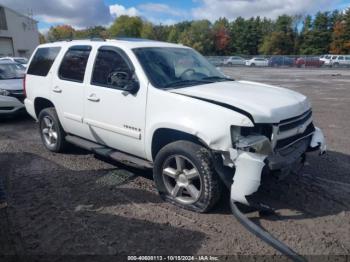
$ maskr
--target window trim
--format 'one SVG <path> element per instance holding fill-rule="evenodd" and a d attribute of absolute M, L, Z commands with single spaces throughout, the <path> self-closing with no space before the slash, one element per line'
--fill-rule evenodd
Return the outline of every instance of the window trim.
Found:
<path fill-rule="evenodd" d="M 103 87 L 106 88 L 114 90 L 119 90 L 124 91 L 124 89 L 108 85 L 105 85 L 98 83 L 93 82 L 93 77 L 99 51 L 111 51 L 115 52 L 121 56 L 127 64 L 127 65 L 130 69 L 131 73 L 132 72 L 137 76 L 135 72 L 135 68 L 131 60 L 124 50 L 123 50 L 120 48 L 115 46 L 103 45 L 98 48 L 96 53 L 95 56 L 93 65 L 91 73 L 90 85 L 93 86 Z"/>
<path fill-rule="evenodd" d="M 66 51 L 63 56 L 58 67 L 57 75 L 60 80 L 61 80 L 78 83 L 84 83 L 84 82 L 86 71 L 88 64 L 92 48 L 92 46 L 88 45 L 73 45 L 75 46 L 70 46 Z M 89 54 L 87 58 L 87 62 L 84 71 L 84 76 L 82 81 L 66 78 L 61 76 L 60 69 L 64 60 L 65 57 L 69 51 L 73 51 L 89 51 Z"/>

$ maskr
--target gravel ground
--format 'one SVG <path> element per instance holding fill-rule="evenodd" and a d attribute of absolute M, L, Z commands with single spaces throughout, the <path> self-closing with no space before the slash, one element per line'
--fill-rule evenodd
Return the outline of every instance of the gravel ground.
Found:
<path fill-rule="evenodd" d="M 136 170 L 96 158 L 88 152 L 73 147 L 67 154 L 56 154 L 46 151 L 40 141 L 36 123 L 28 117 L 18 117 L 14 119 L 0 120 L 0 175 L 4 177 L 9 200 L 9 209 L 0 211 L 0 255 L 138 255 L 160 254 L 167 255 L 203 254 L 218 255 L 268 255 L 267 259 L 280 258 L 277 252 L 245 230 L 230 214 L 227 195 L 210 214 L 198 214 L 183 210 L 161 201 L 154 188 L 150 171 Z M 289 177 L 285 180 L 268 186 L 269 197 L 277 210 L 277 215 L 261 218 L 256 212 L 249 214 L 250 218 L 302 255 L 350 255 L 350 134 L 350 70 L 261 69 L 255 68 L 225 68 L 225 73 L 236 78 L 280 85 L 301 92 L 309 97 L 313 105 L 315 123 L 324 130 L 328 143 L 329 154 L 321 157 L 310 156 L 305 167 L 298 176 Z M 338 261 L 346 261 L 346 257 L 338 257 Z M 314 261 L 319 261 L 320 256 L 313 256 Z M 335 257 L 327 257 L 331 262 Z"/>

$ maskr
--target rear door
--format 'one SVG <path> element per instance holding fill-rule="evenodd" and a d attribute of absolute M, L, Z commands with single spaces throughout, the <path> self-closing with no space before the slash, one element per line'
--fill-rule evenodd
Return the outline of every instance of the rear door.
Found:
<path fill-rule="evenodd" d="M 136 94 L 132 94 L 123 90 L 129 78 L 137 79 L 137 72 L 127 54 L 120 48 L 113 46 L 101 46 L 97 51 L 95 60 L 92 64 L 92 74 L 89 83 L 86 87 L 84 100 L 85 110 L 84 122 L 89 129 L 94 141 L 125 152 L 141 157 L 145 157 L 144 146 L 144 137 L 146 100 L 147 94 L 147 83 L 140 81 L 140 88 Z"/>
<path fill-rule="evenodd" d="M 89 138 L 89 133 L 87 128 L 83 123 L 84 99 L 84 86 L 85 72 L 92 47 L 88 45 L 76 45 L 68 48 L 65 52 L 57 71 L 53 77 L 53 82 L 51 86 L 52 99 L 55 105 L 61 123 L 65 131 L 82 137 Z"/>

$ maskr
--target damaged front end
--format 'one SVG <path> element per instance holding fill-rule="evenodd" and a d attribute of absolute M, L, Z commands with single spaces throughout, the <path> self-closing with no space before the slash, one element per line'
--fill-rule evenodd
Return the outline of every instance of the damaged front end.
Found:
<path fill-rule="evenodd" d="M 276 172 L 281 178 L 291 173 L 296 174 L 301 168 L 305 160 L 306 153 L 318 151 L 322 155 L 326 149 L 325 139 L 321 130 L 313 125 L 310 111 L 298 117 L 280 122 L 279 124 L 270 125 L 266 124 L 257 124 L 253 128 L 247 127 L 238 127 L 232 126 L 231 131 L 232 143 L 233 147 L 229 149 L 229 155 L 224 156 L 224 164 L 234 168 L 235 170 L 231 187 L 231 199 L 236 202 L 247 205 L 257 205 L 258 200 L 254 201 L 249 197 L 256 193 L 260 187 L 262 174 L 264 170 Z"/>
<path fill-rule="evenodd" d="M 289 258 L 294 261 L 307 261 L 302 257 L 285 244 L 274 237 L 243 214 L 238 207 L 237 203 L 252 207 L 257 210 L 263 213 L 268 213 L 273 212 L 273 209 L 262 203 L 259 198 L 258 190 L 260 186 L 262 178 L 262 174 L 266 171 L 278 171 L 280 176 L 287 175 L 291 173 L 297 173 L 303 165 L 306 153 L 316 151 L 323 155 L 326 149 L 325 139 L 321 130 L 313 125 L 310 111 L 299 117 L 280 122 L 279 124 L 271 125 L 260 124 L 256 125 L 252 128 L 248 127 L 231 127 L 232 147 L 229 151 L 222 153 L 223 163 L 228 167 L 234 168 L 235 171 L 231 183 L 224 178 L 223 172 L 228 168 L 216 169 L 226 185 L 230 184 L 230 207 L 234 216 L 245 228 L 265 242 Z"/>

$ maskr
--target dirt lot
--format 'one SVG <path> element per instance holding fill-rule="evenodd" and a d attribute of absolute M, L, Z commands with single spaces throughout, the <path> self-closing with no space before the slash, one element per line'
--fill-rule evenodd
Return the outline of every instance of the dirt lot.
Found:
<path fill-rule="evenodd" d="M 27 116 L 10 120 L 0 120 L 0 175 L 5 177 L 10 207 L 5 211 L 0 211 L 0 254 L 35 255 L 121 254 L 127 255 L 166 254 L 257 255 L 270 255 L 278 253 L 245 230 L 231 215 L 225 198 L 210 214 L 198 214 L 183 210 L 161 201 L 155 191 L 149 171 L 136 170 L 99 160 L 87 152 L 74 148 L 67 154 L 54 154 L 44 150 L 39 137 L 36 123 Z M 309 97 L 313 105 L 315 123 L 324 130 L 328 143 L 329 154 L 321 157 L 310 156 L 308 163 L 299 176 L 290 177 L 279 184 L 270 186 L 271 196 L 279 215 L 261 218 L 255 213 L 249 214 L 252 219 L 298 252 L 305 255 L 350 255 L 350 70 L 319 70 L 234 68 L 223 71 L 237 79 L 244 79 L 280 85 L 301 92 Z"/>

